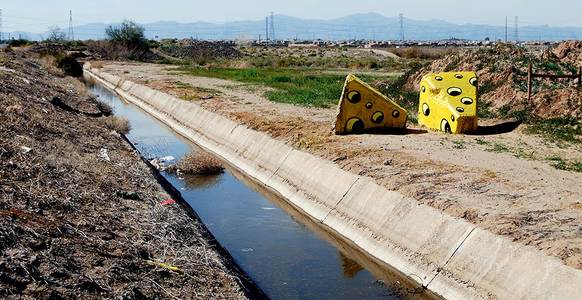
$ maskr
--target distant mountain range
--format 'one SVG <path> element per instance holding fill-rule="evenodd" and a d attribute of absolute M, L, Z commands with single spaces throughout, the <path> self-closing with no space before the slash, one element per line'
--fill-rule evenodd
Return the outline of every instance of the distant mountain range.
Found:
<path fill-rule="evenodd" d="M 316 39 L 333 40 L 359 39 L 378 40 L 400 40 L 400 32 L 399 19 L 395 17 L 388 17 L 375 13 L 349 15 L 341 18 L 326 20 L 303 19 L 282 15 L 274 15 L 275 38 L 281 40 L 297 39 L 306 40 Z M 265 20 L 254 21 L 237 21 L 220 24 L 209 23 L 205 22 L 181 23 L 169 21 L 142 24 L 146 29 L 147 38 L 194 38 L 214 40 L 225 39 L 252 39 L 265 38 Z M 481 40 L 487 38 L 492 40 L 505 38 L 505 26 L 500 26 L 469 24 L 456 24 L 440 20 L 425 21 L 409 19 L 404 19 L 404 34 L 406 40 L 436 40 L 454 38 L 460 39 Z M 576 27 L 524 26 L 519 28 L 518 36 L 520 41 L 582 39 L 582 28 Z M 100 23 L 94 23 L 74 27 L 75 39 L 104 39 L 104 32 L 108 24 Z M 11 37 L 21 36 L 28 39 L 41 40 L 49 35 L 48 33 L 10 32 Z M 514 28 L 510 27 L 508 31 L 508 40 L 515 40 Z"/>

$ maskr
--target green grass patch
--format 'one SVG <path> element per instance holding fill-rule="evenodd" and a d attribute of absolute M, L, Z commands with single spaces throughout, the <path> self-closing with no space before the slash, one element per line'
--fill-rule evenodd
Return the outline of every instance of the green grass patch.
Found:
<path fill-rule="evenodd" d="M 508 152 L 511 150 L 507 146 L 501 143 L 494 143 L 490 148 L 486 149 L 486 151 L 498 153 Z"/>
<path fill-rule="evenodd" d="M 582 162 L 576 161 L 567 161 L 558 156 L 552 156 L 547 158 L 547 159 L 554 168 L 561 170 L 569 171 L 582 172 Z"/>
<path fill-rule="evenodd" d="M 582 124 L 578 119 L 571 117 L 557 118 L 545 120 L 531 120 L 529 125 L 526 130 L 527 133 L 540 135 L 549 140 L 555 142 L 567 142 L 575 144 L 579 144 L 582 143 Z"/>
<path fill-rule="evenodd" d="M 519 149 L 516 149 L 514 154 L 513 155 L 517 158 L 525 159 L 530 160 L 536 160 L 535 151 L 530 151 L 528 148 L 528 150 L 521 148 L 517 148 Z"/>
<path fill-rule="evenodd" d="M 184 73 L 196 76 L 211 77 L 238 81 L 273 88 L 273 90 L 265 93 L 265 97 L 272 101 L 286 103 L 296 104 L 305 106 L 326 107 L 337 102 L 340 97 L 345 79 L 343 75 L 318 74 L 311 71 L 298 69 L 243 68 L 245 69 L 233 68 L 204 68 L 188 66 L 182 66 L 176 70 Z M 378 78 L 366 75 L 364 76 L 358 76 L 363 80 L 368 82 Z"/>
<path fill-rule="evenodd" d="M 476 140 L 475 138 L 475 142 L 479 145 L 489 145 L 489 142 L 482 139 L 477 138 Z"/>

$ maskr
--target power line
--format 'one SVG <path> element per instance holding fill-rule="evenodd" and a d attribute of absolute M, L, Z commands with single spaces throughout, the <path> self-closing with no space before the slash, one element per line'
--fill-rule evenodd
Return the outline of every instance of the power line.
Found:
<path fill-rule="evenodd" d="M 73 41 L 75 39 L 74 36 L 73 25 L 73 21 L 72 10 L 70 10 L 69 19 L 69 27 L 68 32 L 69 40 Z"/>

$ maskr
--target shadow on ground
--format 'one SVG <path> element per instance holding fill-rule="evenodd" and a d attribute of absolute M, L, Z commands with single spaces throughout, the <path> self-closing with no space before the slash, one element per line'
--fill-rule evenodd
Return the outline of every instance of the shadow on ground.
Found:
<path fill-rule="evenodd" d="M 493 135 L 507 133 L 511 132 L 517 128 L 522 122 L 522 121 L 517 120 L 513 120 L 511 121 L 507 121 L 497 124 L 489 126 L 478 126 L 478 130 L 472 133 L 467 133 L 470 135 Z"/>
<path fill-rule="evenodd" d="M 344 135 L 368 135 L 366 134 L 373 135 L 404 135 L 423 134 L 428 133 L 428 131 L 423 129 L 403 128 L 379 128 L 375 129 L 367 129 L 361 132 L 354 132 L 350 134 L 341 134 Z"/>

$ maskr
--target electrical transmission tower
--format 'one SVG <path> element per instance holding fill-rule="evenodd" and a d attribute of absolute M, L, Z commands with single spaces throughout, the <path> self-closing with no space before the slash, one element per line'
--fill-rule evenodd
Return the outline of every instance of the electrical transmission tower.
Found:
<path fill-rule="evenodd" d="M 69 23 L 68 36 L 70 41 L 73 41 L 75 39 L 74 36 L 73 25 L 73 21 L 72 10 L 70 10 L 69 19 Z"/>
<path fill-rule="evenodd" d="M 274 41 L 276 40 L 275 36 L 274 19 L 274 14 L 275 13 L 271 12 L 270 19 L 270 36 L 272 41 Z"/>
<path fill-rule="evenodd" d="M 505 43 L 509 42 L 508 41 L 508 18 L 506 15 L 505 20 Z"/>
<path fill-rule="evenodd" d="M 402 13 L 400 13 L 399 16 L 400 34 L 400 39 L 403 43 L 405 39 L 404 32 L 404 17 Z"/>
<path fill-rule="evenodd" d="M 3 41 L 4 39 L 3 31 L 2 14 L 2 9 L 0 9 L 0 41 Z"/>
<path fill-rule="evenodd" d="M 265 34 L 267 45 L 269 42 L 269 17 L 267 17 L 269 16 L 265 17 Z"/>
<path fill-rule="evenodd" d="M 514 30 L 515 40 L 516 43 L 519 43 L 519 33 L 518 20 L 518 16 L 515 16 L 515 22 L 514 26 L 515 26 Z"/>

